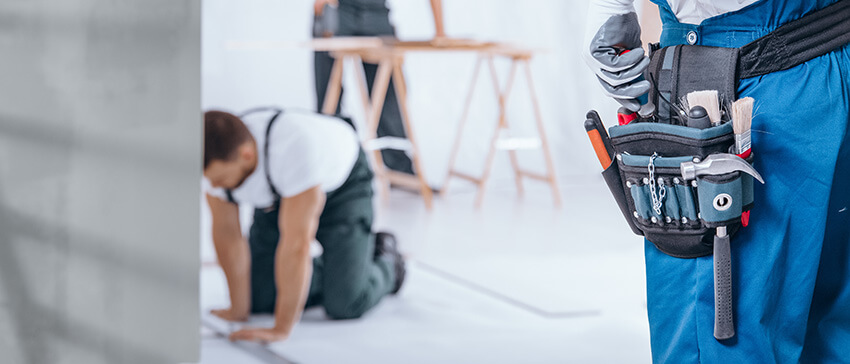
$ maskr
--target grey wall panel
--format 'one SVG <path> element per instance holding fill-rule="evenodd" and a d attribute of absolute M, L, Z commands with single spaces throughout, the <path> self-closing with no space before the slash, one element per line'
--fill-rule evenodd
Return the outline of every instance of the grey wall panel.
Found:
<path fill-rule="evenodd" d="M 198 290 L 199 186 L 201 167 L 200 62 L 200 0 L 3 0 L 0 4 L 0 354 L 0 363 L 169 363 L 197 361 L 199 340 Z"/>

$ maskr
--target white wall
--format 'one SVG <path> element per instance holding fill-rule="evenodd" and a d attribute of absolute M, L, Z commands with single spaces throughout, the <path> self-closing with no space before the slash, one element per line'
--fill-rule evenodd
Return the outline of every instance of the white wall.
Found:
<path fill-rule="evenodd" d="M 580 59 L 579 51 L 588 1 L 538 0 L 444 0 L 445 28 L 450 36 L 499 41 L 507 41 L 542 49 L 532 63 L 535 84 L 562 185 L 578 178 L 597 178 L 600 169 L 583 129 L 584 114 L 590 109 L 599 109 L 608 125 L 612 125 L 617 104 L 603 95 L 595 78 Z M 314 104 L 312 54 L 310 50 L 296 47 L 295 43 L 309 40 L 312 17 L 312 0 L 204 0 L 203 17 L 203 108 L 223 108 L 236 111 L 259 105 L 275 104 L 290 107 L 312 109 Z M 425 171 L 432 185 L 440 185 L 445 177 L 450 148 L 470 81 L 475 58 L 469 53 L 413 53 L 408 56 L 405 71 L 409 86 L 412 117 L 420 144 Z M 488 77 L 480 77 L 470 123 L 466 132 L 469 138 L 459 161 L 460 169 L 479 174 L 490 134 L 496 119 L 496 100 Z M 433 35 L 433 27 L 428 0 L 389 0 L 392 21 L 400 38 L 406 40 L 427 39 Z M 508 109 L 509 121 L 518 127 L 519 137 L 533 131 L 533 115 L 523 83 L 518 83 Z M 226 42 L 255 40 L 284 42 L 293 45 L 286 49 L 256 50 L 228 50 Z M 356 92 L 346 92 L 343 111 L 363 120 Z M 521 161 L 538 170 L 542 169 L 541 156 L 534 152 L 523 152 Z M 506 157 L 500 154 L 494 172 L 495 176 L 503 178 L 511 171 Z M 349 90 L 354 91 L 354 78 L 345 80 Z M 501 63 L 503 74 L 507 74 L 507 63 Z"/>

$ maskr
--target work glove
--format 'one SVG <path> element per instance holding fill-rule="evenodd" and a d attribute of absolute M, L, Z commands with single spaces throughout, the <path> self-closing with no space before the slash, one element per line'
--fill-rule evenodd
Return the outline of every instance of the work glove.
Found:
<path fill-rule="evenodd" d="M 597 75 L 606 94 L 614 99 L 632 112 L 638 112 L 642 106 L 638 98 L 647 93 L 650 88 L 650 83 L 642 78 L 642 74 L 650 62 L 641 46 L 640 28 L 632 0 L 593 0 L 590 5 L 588 15 L 588 24 L 585 36 L 585 47 L 582 51 L 586 62 Z M 652 111 L 645 107 L 641 114 Z"/>
<path fill-rule="evenodd" d="M 313 38 L 325 38 L 334 36 L 339 31 L 339 17 L 337 9 L 338 5 L 338 0 L 315 0 L 314 7 Z"/>

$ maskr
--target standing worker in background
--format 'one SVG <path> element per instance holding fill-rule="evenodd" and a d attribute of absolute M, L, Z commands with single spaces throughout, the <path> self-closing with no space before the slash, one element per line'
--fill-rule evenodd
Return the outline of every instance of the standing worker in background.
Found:
<path fill-rule="evenodd" d="M 711 335 L 714 319 L 713 265 L 711 256 L 683 260 L 662 253 L 651 242 L 645 242 L 648 311 L 653 361 L 665 363 L 828 363 L 847 362 L 850 345 L 850 191 L 850 144 L 847 131 L 850 112 L 850 52 L 843 39 L 839 45 L 789 68 L 738 81 L 738 97 L 753 97 L 758 105 L 752 121 L 752 144 L 756 165 L 768 181 L 765 185 L 755 184 L 755 204 L 749 224 L 732 239 L 734 312 L 738 334 L 729 340 L 717 340 Z M 731 48 L 741 47 L 782 26 L 838 2 L 834 0 L 793 1 L 789 0 L 652 0 L 659 5 L 663 26 L 661 47 L 686 44 Z M 601 80 L 606 93 L 634 112 L 642 107 L 636 99 L 650 89 L 650 82 L 638 78 L 649 63 L 641 47 L 640 28 L 631 0 L 594 0 L 590 7 L 584 55 Z M 758 56 L 761 63 L 780 63 L 807 51 L 798 49 L 795 54 L 771 54 L 772 50 L 794 48 L 782 38 Z M 849 15 L 830 14 L 832 22 L 848 28 Z M 848 30 L 835 30 L 844 36 Z M 811 44 L 813 50 L 823 44 Z"/>
<path fill-rule="evenodd" d="M 395 29 L 389 21 L 389 10 L 386 5 L 386 0 L 314 0 L 314 37 L 349 36 L 395 36 Z M 391 137 L 406 138 L 392 79 L 382 109 L 377 131 L 377 137 Z M 334 61 L 327 51 L 314 52 L 314 65 L 317 109 L 320 113 L 323 106 Z M 410 157 L 403 150 L 383 149 L 381 153 L 383 161 L 389 169 L 399 172 L 414 174 Z M 435 28 L 435 41 L 446 39 L 443 23 L 442 0 L 430 0 Z M 363 63 L 368 89 L 371 93 L 378 65 L 369 63 Z M 323 10 L 330 6 L 338 7 L 334 14 L 325 14 Z M 337 102 L 336 114 L 340 113 L 341 103 Z M 322 17 L 333 17 L 326 20 Z"/>
<path fill-rule="evenodd" d="M 336 24 L 336 29 L 325 29 L 315 26 L 314 37 L 341 36 L 395 36 L 395 30 L 389 20 L 389 10 L 386 5 L 386 0 L 315 0 L 314 9 L 317 21 L 323 16 L 334 16 L 330 14 L 323 14 L 326 5 L 338 6 L 337 13 L 339 18 L 329 23 Z M 407 138 L 405 132 L 392 80 L 391 80 L 378 124 L 377 137 L 390 137 Z M 334 60 L 327 52 L 314 52 L 314 65 L 316 89 L 317 110 L 321 113 Z M 381 153 L 384 163 L 389 169 L 399 172 L 413 174 L 412 160 L 403 150 L 383 149 Z M 368 89 L 371 94 L 378 66 L 377 64 L 363 63 Z M 340 103 L 338 103 L 336 114 L 340 113 Z"/>
<path fill-rule="evenodd" d="M 232 307 L 212 313 L 228 321 L 245 321 L 251 313 L 275 313 L 274 328 L 240 330 L 231 335 L 232 340 L 279 341 L 288 337 L 305 306 L 322 305 L 331 319 L 355 319 L 373 307 L 386 295 L 399 292 L 406 272 L 393 235 L 385 233 L 372 234 L 372 175 L 352 126 L 337 118 L 309 113 L 269 110 L 252 113 L 244 122 L 232 114 L 216 111 L 205 112 L 204 176 L 207 182 L 207 199 L 212 217 L 212 238 L 218 258 L 227 280 Z M 256 207 L 248 241 L 243 238 L 239 222 L 238 202 Z M 309 246 L 315 238 L 323 246 L 323 254 L 311 262 Z"/>

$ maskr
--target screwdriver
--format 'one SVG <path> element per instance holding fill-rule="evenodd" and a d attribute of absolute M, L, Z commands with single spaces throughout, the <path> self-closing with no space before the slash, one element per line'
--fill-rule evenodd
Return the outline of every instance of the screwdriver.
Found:
<path fill-rule="evenodd" d="M 587 113 L 584 125 L 598 159 L 604 170 L 607 169 L 611 164 L 614 153 L 613 147 L 611 146 L 608 134 L 597 112 L 592 110 Z"/>

